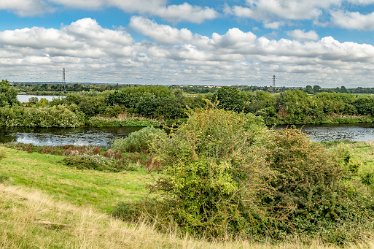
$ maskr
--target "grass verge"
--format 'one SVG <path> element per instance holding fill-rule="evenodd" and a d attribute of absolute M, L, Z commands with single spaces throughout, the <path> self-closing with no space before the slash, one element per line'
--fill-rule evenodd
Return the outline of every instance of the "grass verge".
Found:
<path fill-rule="evenodd" d="M 120 201 L 125 201 L 130 202 L 139 200 L 147 194 L 146 185 L 149 181 L 151 176 L 144 170 L 132 171 L 117 173 L 102 172 L 91 170 L 80 170 L 67 167 L 62 164 L 63 156 L 50 155 L 34 153 L 30 153 L 2 147 L 1 149 L 5 155 L 0 164 L 0 176 L 11 184 L 24 186 L 39 189 L 44 192 L 51 195 L 59 200 L 67 201 L 74 204 L 79 205 L 91 206 L 106 212 L 111 212 L 113 207 Z"/>
<path fill-rule="evenodd" d="M 337 247 L 326 247 L 315 241 L 310 245 L 304 245 L 296 242 L 276 245 L 266 244 L 253 244 L 247 241 L 223 242 L 213 242 L 199 241 L 188 238 L 178 238 L 172 233 L 168 235 L 159 234 L 150 226 L 143 223 L 135 224 L 127 224 L 89 208 L 79 207 L 63 202 L 57 202 L 38 191 L 32 191 L 23 187 L 6 186 L 0 184 L 0 238 L 0 247 L 10 249 L 27 248 L 40 248 L 101 249 L 132 248 L 130 249 L 175 248 L 233 249 L 237 248 L 276 249 L 333 248 Z M 356 244 L 346 248 L 374 248 L 374 240 L 368 244 Z"/>

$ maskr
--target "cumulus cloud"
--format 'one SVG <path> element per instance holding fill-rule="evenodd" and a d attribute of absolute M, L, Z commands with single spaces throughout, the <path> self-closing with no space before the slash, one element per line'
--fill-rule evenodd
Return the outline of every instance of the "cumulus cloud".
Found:
<path fill-rule="evenodd" d="M 224 10 L 225 14 L 233 15 L 242 18 L 249 18 L 263 22 L 265 28 L 277 29 L 283 25 L 302 20 L 311 20 L 316 24 L 326 24 L 326 19 L 324 22 L 320 22 L 321 17 L 331 19 L 331 23 L 337 26 L 345 28 L 363 30 L 373 30 L 373 25 L 374 13 L 366 14 L 358 12 L 350 12 L 349 9 L 352 5 L 361 6 L 371 5 L 374 4 L 374 0 L 328 0 L 324 1 L 314 0 L 246 0 L 246 4 L 242 5 L 226 6 Z"/>
<path fill-rule="evenodd" d="M 160 17 L 175 22 L 186 21 L 195 23 L 199 23 L 216 18 L 218 14 L 215 10 L 211 8 L 192 5 L 186 2 L 181 4 L 176 4 L 168 5 L 166 0 L 125 0 L 127 1 L 119 0 L 76 0 L 1 0 L 0 5 L 0 9 L 3 9 L 13 11 L 18 14 L 24 16 L 31 16 L 40 14 L 52 9 L 53 7 L 62 6 L 69 8 L 88 9 L 98 9 L 108 7 L 113 7 L 121 9 L 125 12 L 151 15 Z"/>
<path fill-rule="evenodd" d="M 193 39 L 193 35 L 191 31 L 187 29 L 179 29 L 173 28 L 167 25 L 160 25 L 146 18 L 141 17 L 137 16 L 138 17 L 132 17 L 130 21 L 130 27 L 142 34 L 147 36 L 160 43 L 173 44 L 187 42 L 191 41 Z"/>
<path fill-rule="evenodd" d="M 12 11 L 21 16 L 37 15 L 51 10 L 45 3 L 43 0 L 1 0 L 0 3 L 0 10 L 7 10 Z"/>
<path fill-rule="evenodd" d="M 283 84 L 308 83 L 339 85 L 346 83 L 369 84 L 368 74 L 374 70 L 374 45 L 338 41 L 332 37 L 324 37 L 319 40 L 308 32 L 302 31 L 292 32 L 300 36 L 296 39 L 271 39 L 235 28 L 229 29 L 224 34 L 213 33 L 209 36 L 199 35 L 187 29 L 180 29 L 160 24 L 142 17 L 133 17 L 130 23 L 131 29 L 148 37 L 152 41 L 136 41 L 122 28 L 110 29 L 101 27 L 95 20 L 89 18 L 81 19 L 58 29 L 51 29 L 39 27 L 0 31 L 0 76 L 12 80 L 59 80 L 61 67 L 66 67 L 68 72 L 68 80 L 104 82 L 178 84 L 176 83 L 225 84 L 266 84 L 270 75 L 276 74 L 280 80 L 287 79 Z"/>
<path fill-rule="evenodd" d="M 292 38 L 303 41 L 304 40 L 318 40 L 319 38 L 318 34 L 314 31 L 306 31 L 308 32 L 299 29 L 295 29 L 297 30 L 290 31 L 286 34 Z"/>
<path fill-rule="evenodd" d="M 235 15 L 239 17 L 243 17 L 250 18 L 262 21 L 266 21 L 268 23 L 275 19 L 295 20 L 299 20 L 316 19 L 321 15 L 323 11 L 341 3 L 341 0 L 327 0 L 323 1 L 315 0 L 247 0 L 245 6 L 233 6 L 230 8 L 226 8 L 226 13 L 230 13 Z"/>
<path fill-rule="evenodd" d="M 348 0 L 349 3 L 357 5 L 367 5 L 374 4 L 374 0 Z"/>
<path fill-rule="evenodd" d="M 365 15 L 358 12 L 350 12 L 336 11 L 331 13 L 332 17 L 332 23 L 340 27 L 348 29 L 367 30 L 374 30 L 374 12 Z"/>

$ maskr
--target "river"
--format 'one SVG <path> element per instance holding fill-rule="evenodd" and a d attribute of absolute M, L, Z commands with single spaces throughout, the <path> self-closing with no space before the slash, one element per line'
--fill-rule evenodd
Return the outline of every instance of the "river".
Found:
<path fill-rule="evenodd" d="M 17 95 L 17 100 L 22 103 L 26 103 L 30 101 L 28 100 L 31 98 L 38 98 L 39 101 L 42 98 L 44 98 L 48 100 L 49 101 L 54 100 L 52 99 L 57 99 L 64 98 L 64 96 L 57 96 L 47 95 L 43 96 L 39 95 L 32 95 L 21 94 Z"/>
<path fill-rule="evenodd" d="M 124 137 L 133 132 L 142 128 L 138 127 L 123 127 L 121 128 L 77 128 L 73 129 L 51 128 L 21 128 L 1 129 L 0 134 L 0 143 L 13 142 L 24 143 L 45 146 L 71 145 L 84 146 L 90 145 L 93 146 L 110 147 L 115 138 Z M 336 125 L 314 126 L 308 126 L 300 127 L 313 141 L 333 141 L 340 140 L 363 141 L 374 141 L 374 128 L 373 124 L 362 124 L 358 125 Z"/>

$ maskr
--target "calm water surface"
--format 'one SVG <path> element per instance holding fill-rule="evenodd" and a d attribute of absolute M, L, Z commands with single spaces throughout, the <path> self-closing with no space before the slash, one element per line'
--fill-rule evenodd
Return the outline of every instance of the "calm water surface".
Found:
<path fill-rule="evenodd" d="M 48 100 L 49 101 L 53 100 L 54 99 L 64 98 L 64 96 L 52 96 L 48 95 L 44 96 L 36 95 L 27 95 L 19 94 L 21 95 L 17 95 L 17 100 L 22 103 L 26 103 L 29 102 L 29 99 L 32 98 L 36 97 L 37 98 L 40 100 L 42 98 L 44 98 Z"/>
<path fill-rule="evenodd" d="M 301 129 L 315 141 L 335 141 L 339 140 L 362 141 L 374 141 L 374 124 L 362 124 L 358 125 L 337 125 L 313 126 L 309 126 L 301 127 Z"/>
<path fill-rule="evenodd" d="M 0 143 L 13 142 L 23 143 L 44 146 L 56 146 L 69 145 L 86 146 L 90 145 L 93 146 L 110 147 L 115 138 L 125 137 L 132 132 L 139 130 L 142 127 L 123 127 L 121 128 L 79 128 L 75 129 L 49 128 L 41 128 L 35 129 L 25 128 L 1 129 L 0 134 Z M 363 141 L 374 141 L 374 124 L 365 124 L 367 125 L 314 126 L 308 126 L 298 127 L 315 141 L 335 141 L 340 140 Z"/>
<path fill-rule="evenodd" d="M 120 128 L 79 128 L 70 129 L 54 128 L 22 128 L 2 129 L 0 132 L 0 143 L 4 143 L 13 142 L 37 145 L 42 146 L 62 146 L 66 145 L 87 146 L 91 146 L 110 147 L 115 138 L 125 137 L 132 132 L 139 130 L 142 127 L 124 127 Z"/>

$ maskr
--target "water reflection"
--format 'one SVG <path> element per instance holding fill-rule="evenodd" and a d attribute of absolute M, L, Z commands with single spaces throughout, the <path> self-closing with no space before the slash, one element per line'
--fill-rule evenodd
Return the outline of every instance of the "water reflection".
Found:
<path fill-rule="evenodd" d="M 31 98 L 38 98 L 39 101 L 42 98 L 44 98 L 48 100 L 48 101 L 52 101 L 54 99 L 66 98 L 63 96 L 53 96 L 45 95 L 47 96 L 33 95 L 29 95 L 19 94 L 21 95 L 17 95 L 17 100 L 22 103 L 26 103 L 30 101 L 28 100 Z"/>
<path fill-rule="evenodd" d="M 51 128 L 22 128 L 4 129 L 0 131 L 0 143 L 16 142 L 44 146 L 61 146 L 65 145 L 90 146 L 110 147 L 115 138 L 128 136 L 132 132 L 139 130 L 142 127 L 122 127 L 120 128 L 81 128 L 73 129 Z M 364 125 L 318 126 L 308 126 L 298 127 L 300 128 L 315 141 L 333 141 L 340 140 L 363 141 L 374 141 L 374 128 L 373 124 Z M 276 129 L 281 129 L 285 127 L 279 127 Z"/>
<path fill-rule="evenodd" d="M 362 125 L 358 126 L 359 125 L 346 126 L 348 125 L 340 126 L 320 126 L 316 127 L 310 126 L 302 127 L 302 130 L 307 134 L 315 141 L 335 141 L 339 140 L 362 141 L 374 141 L 374 127 L 371 123 L 366 125 Z"/>
<path fill-rule="evenodd" d="M 93 146 L 108 147 L 111 145 L 115 138 L 128 136 L 130 133 L 140 129 L 142 127 L 123 127 L 121 128 L 94 129 L 92 128 L 88 129 L 84 128 L 72 129 L 51 128 L 45 129 L 29 129 L 25 128 L 11 129 L 7 129 L 0 132 L 0 143 L 14 142 L 43 146 L 62 146 L 66 145 L 87 146 Z"/>

